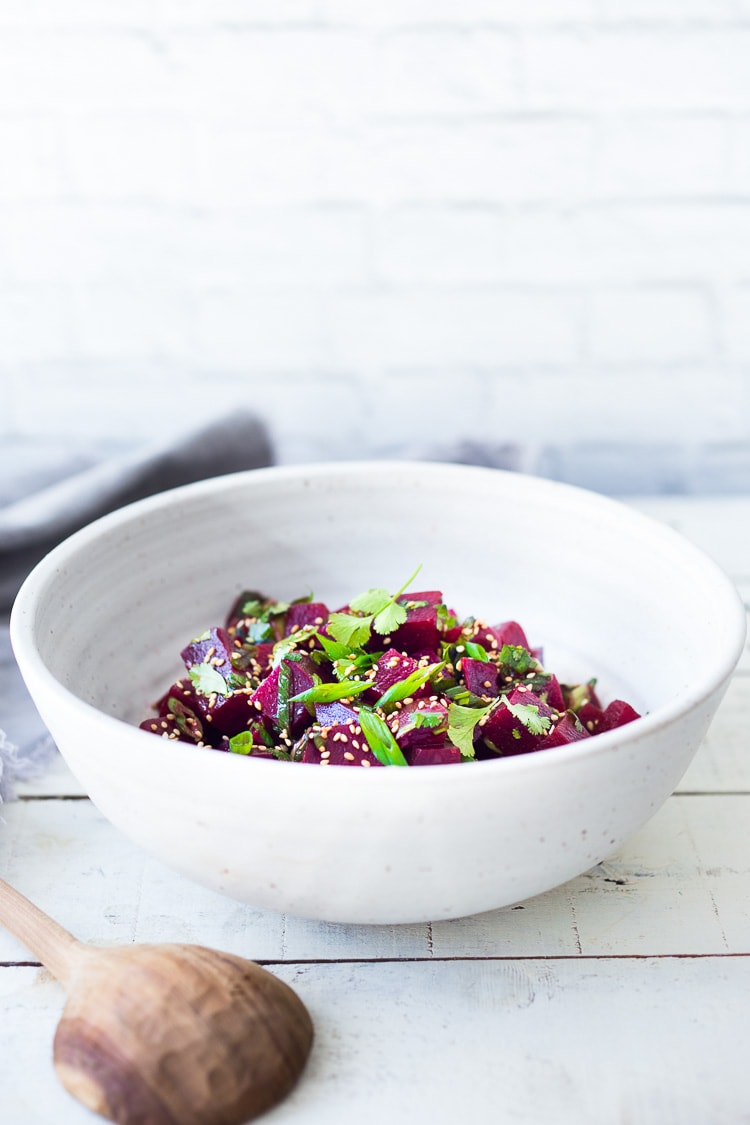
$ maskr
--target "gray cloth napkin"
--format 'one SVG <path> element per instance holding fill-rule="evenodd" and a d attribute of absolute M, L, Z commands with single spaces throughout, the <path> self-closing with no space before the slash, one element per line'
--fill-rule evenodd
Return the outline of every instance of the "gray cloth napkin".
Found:
<path fill-rule="evenodd" d="M 274 463 L 273 451 L 266 429 L 254 413 L 234 411 L 231 416 L 217 418 L 199 428 L 181 432 L 164 441 L 131 447 L 58 442 L 42 447 L 39 443 L 7 442 L 0 450 L 0 802 L 14 798 L 14 782 L 40 773 L 56 750 L 25 688 L 11 650 L 7 620 L 14 597 L 28 572 L 58 542 L 98 517 L 138 499 L 184 484 L 236 471 L 261 467 Z"/>

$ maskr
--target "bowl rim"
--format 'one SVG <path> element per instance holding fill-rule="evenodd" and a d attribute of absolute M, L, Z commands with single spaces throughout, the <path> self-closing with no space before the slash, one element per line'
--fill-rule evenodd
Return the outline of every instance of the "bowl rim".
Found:
<path fill-rule="evenodd" d="M 742 653 L 747 633 L 746 611 L 733 581 L 713 558 L 674 528 L 616 498 L 561 481 L 498 468 L 441 461 L 369 460 L 345 460 L 272 466 L 223 474 L 160 491 L 96 518 L 58 543 L 33 567 L 18 590 L 12 606 L 9 625 L 12 648 L 24 681 L 28 675 L 61 705 L 74 706 L 98 721 L 113 722 L 135 733 L 137 746 L 154 753 L 168 753 L 170 748 L 159 748 L 152 734 L 79 698 L 59 681 L 44 662 L 33 641 L 36 607 L 54 581 L 58 569 L 105 532 L 160 511 L 178 501 L 270 481 L 297 480 L 301 477 L 348 477 L 376 472 L 380 477 L 407 473 L 433 477 L 459 474 L 498 479 L 522 491 L 545 493 L 621 515 L 656 539 L 686 554 L 713 585 L 716 600 L 725 602 L 726 621 L 722 628 L 722 644 L 713 665 L 697 684 L 626 725 L 586 739 L 531 753 L 473 762 L 473 772 L 524 772 L 601 754 L 648 737 L 700 706 L 730 680 Z M 384 779 L 390 775 L 415 775 L 436 780 L 446 774 L 449 784 L 453 770 L 419 769 L 375 770 L 295 771 L 295 776 L 313 778 L 324 771 L 328 784 L 351 784 L 353 778 L 366 775 L 369 786 L 388 784 Z M 186 742 L 180 748 L 195 761 L 215 762 L 214 769 L 238 768 L 254 770 L 279 767 L 275 761 L 213 752 Z"/>

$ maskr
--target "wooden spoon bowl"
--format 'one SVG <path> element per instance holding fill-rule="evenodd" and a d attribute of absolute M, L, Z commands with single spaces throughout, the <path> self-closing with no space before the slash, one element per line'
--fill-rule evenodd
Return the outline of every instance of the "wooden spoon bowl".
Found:
<path fill-rule="evenodd" d="M 312 1045 L 313 1027 L 308 1011 L 296 993 L 281 980 L 249 960 L 196 945 L 159 943 L 109 948 L 84 945 L 0 879 L 0 921 L 30 948 L 62 983 L 69 995 L 54 1038 L 54 1066 L 64 1087 L 90 1109 L 122 1125 L 241 1125 L 274 1106 L 290 1092 L 303 1070 Z"/>

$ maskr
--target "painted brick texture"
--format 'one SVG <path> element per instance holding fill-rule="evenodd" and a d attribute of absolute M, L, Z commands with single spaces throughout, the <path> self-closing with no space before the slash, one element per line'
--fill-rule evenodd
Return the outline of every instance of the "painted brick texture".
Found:
<path fill-rule="evenodd" d="M 28 1 L 0 7 L 0 439 L 76 435 L 150 437 L 200 412 L 253 403 L 268 420 L 280 460 L 393 455 L 475 443 L 516 450 L 514 464 L 612 489 L 620 478 L 642 488 L 737 488 L 750 475 L 750 4 L 743 0 L 296 0 Z"/>

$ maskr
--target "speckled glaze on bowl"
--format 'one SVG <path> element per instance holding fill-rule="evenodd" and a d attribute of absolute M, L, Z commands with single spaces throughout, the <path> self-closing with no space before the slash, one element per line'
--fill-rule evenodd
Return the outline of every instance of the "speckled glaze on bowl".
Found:
<path fill-rule="evenodd" d="M 133 841 L 185 874 L 220 892 L 258 906 L 341 923 L 401 923 L 458 917 L 514 903 L 560 884 L 602 860 L 645 823 L 674 789 L 703 738 L 742 651 L 745 614 L 734 587 L 714 563 L 676 533 L 615 501 L 559 483 L 483 468 L 421 463 L 342 463 L 259 470 L 201 482 L 144 500 L 97 521 L 61 544 L 36 567 L 17 596 L 11 623 L 12 644 L 29 691 L 68 763 L 104 815 Z M 134 726 L 180 670 L 179 651 L 192 636 L 221 621 L 235 594 L 249 586 L 286 599 L 311 591 L 334 607 L 372 584 L 396 588 L 421 561 L 420 588 L 440 588 L 460 614 L 521 621 L 534 645 L 544 645 L 545 664 L 569 680 L 598 676 L 602 698 L 627 697 L 645 716 L 620 730 L 540 753 L 466 765 L 366 771 L 254 760 L 158 739 Z"/>

